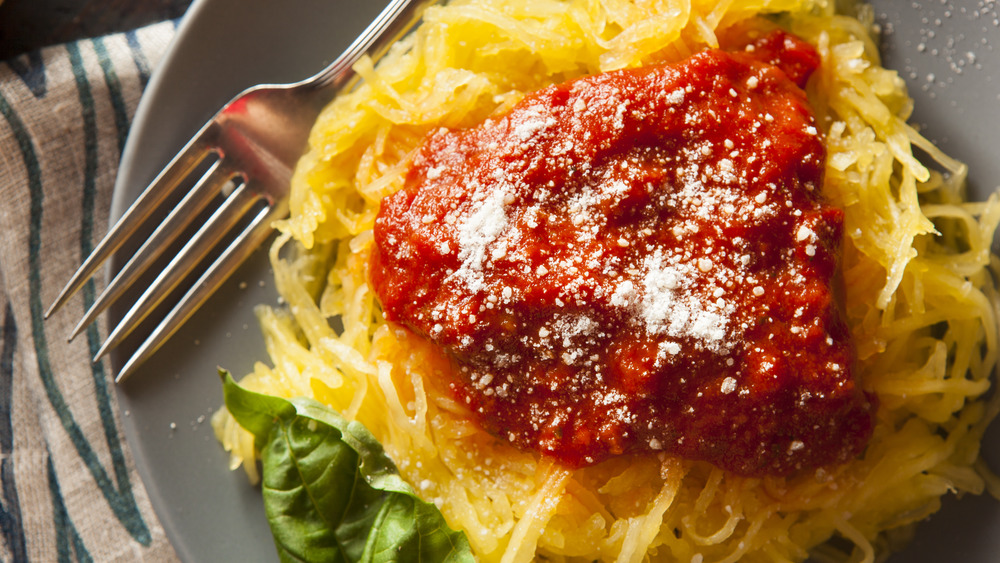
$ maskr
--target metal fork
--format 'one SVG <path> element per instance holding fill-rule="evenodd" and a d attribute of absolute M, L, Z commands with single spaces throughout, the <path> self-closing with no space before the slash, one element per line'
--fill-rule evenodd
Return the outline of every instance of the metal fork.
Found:
<path fill-rule="evenodd" d="M 237 235 L 142 343 L 116 375 L 116 382 L 122 381 L 155 352 L 244 261 L 271 235 L 273 221 L 287 216 L 290 174 L 306 147 L 309 132 L 321 109 L 339 93 L 352 86 L 356 77 L 351 67 L 365 54 L 378 58 L 420 19 L 423 9 L 436 0 L 393 0 L 368 27 L 331 65 L 309 79 L 293 84 L 255 86 L 243 92 L 220 110 L 178 153 L 115 224 L 78 269 L 46 313 L 46 319 L 69 300 L 116 250 L 133 237 L 150 217 L 185 185 L 185 180 L 204 168 L 213 153 L 217 158 L 118 273 L 85 314 L 69 337 L 70 341 L 128 289 L 213 200 L 223 193 L 224 201 L 147 288 L 110 333 L 95 356 L 95 362 L 123 341 L 226 237 Z"/>

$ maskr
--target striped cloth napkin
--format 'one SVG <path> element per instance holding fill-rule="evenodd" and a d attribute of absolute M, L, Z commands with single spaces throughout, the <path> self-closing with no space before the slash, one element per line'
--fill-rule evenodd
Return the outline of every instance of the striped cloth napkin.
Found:
<path fill-rule="evenodd" d="M 54 317 L 43 322 L 43 313 L 81 260 L 105 232 L 115 174 L 131 118 L 142 91 L 175 32 L 175 22 L 165 22 L 131 32 L 51 47 L 0 64 L 0 350 L 0 561 L 102 561 L 176 560 L 176 555 L 154 513 L 126 443 L 107 362 L 91 365 L 89 358 L 106 332 L 104 323 L 94 326 L 67 346 L 65 338 L 106 280 L 100 275 Z"/>

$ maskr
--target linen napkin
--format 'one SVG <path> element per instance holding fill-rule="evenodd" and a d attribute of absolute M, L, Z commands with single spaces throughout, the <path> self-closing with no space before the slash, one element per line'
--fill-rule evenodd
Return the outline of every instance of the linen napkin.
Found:
<path fill-rule="evenodd" d="M 0 64 L 0 360 L 0 561 L 103 561 L 176 560 L 176 555 L 154 513 L 126 444 L 107 362 L 92 364 L 89 359 L 107 331 L 102 321 L 67 345 L 66 340 L 76 321 L 107 281 L 101 273 L 49 321 L 42 314 L 106 229 L 114 179 L 127 131 L 141 92 L 175 32 L 175 22 L 165 22 L 131 32 L 50 47 Z"/>

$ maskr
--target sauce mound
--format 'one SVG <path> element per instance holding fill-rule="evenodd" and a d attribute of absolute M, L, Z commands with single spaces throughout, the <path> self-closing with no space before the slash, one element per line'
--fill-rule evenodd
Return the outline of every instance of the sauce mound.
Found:
<path fill-rule="evenodd" d="M 871 432 L 874 405 L 853 379 L 853 349 L 833 289 L 842 231 L 842 213 L 820 197 L 825 150 L 801 86 L 820 60 L 810 45 L 777 31 L 739 52 L 705 51 L 678 64 L 605 73 L 546 88 L 526 97 L 508 113 L 469 130 L 434 132 L 416 153 L 403 189 L 383 201 L 376 223 L 370 277 L 387 319 L 406 326 L 439 346 L 455 361 L 454 393 L 476 412 L 484 429 L 524 449 L 532 449 L 579 467 L 623 453 L 661 451 L 750 475 L 779 474 L 846 461 L 861 452 Z"/>

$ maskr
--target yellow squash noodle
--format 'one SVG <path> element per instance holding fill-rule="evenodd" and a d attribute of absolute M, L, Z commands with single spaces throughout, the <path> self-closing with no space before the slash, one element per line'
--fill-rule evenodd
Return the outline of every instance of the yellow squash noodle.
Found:
<path fill-rule="evenodd" d="M 906 123 L 912 104 L 897 73 L 882 68 L 873 38 L 870 9 L 862 5 L 846 16 L 824 2 L 791 0 L 456 0 L 428 10 L 419 29 L 396 45 L 377 66 L 367 59 L 356 65 L 363 81 L 324 110 L 311 135 L 311 149 L 295 172 L 290 218 L 279 225 L 283 234 L 270 252 L 277 286 L 287 306 L 258 308 L 272 366 L 261 363 L 242 382 L 250 389 L 286 397 L 310 396 L 367 425 L 421 496 L 438 504 L 450 525 L 465 531 L 479 561 L 661 561 L 702 562 L 834 560 L 873 561 L 919 521 L 937 510 L 945 493 L 981 493 L 992 479 L 978 458 L 982 433 L 997 411 L 997 401 L 985 399 L 997 364 L 997 264 L 991 250 L 1000 213 L 997 194 L 984 203 L 964 200 L 965 166 L 943 154 Z M 750 478 L 731 475 L 707 464 L 654 455 L 619 457 L 591 467 L 569 469 L 487 435 L 447 390 L 448 366 L 422 339 L 384 321 L 367 279 L 373 224 L 381 199 L 401 187 L 409 156 L 429 131 L 439 127 L 468 127 L 512 106 L 528 92 L 586 74 L 681 59 L 718 43 L 717 37 L 731 26 L 763 25 L 763 17 L 814 44 L 823 59 L 807 90 L 828 144 L 825 196 L 846 213 L 842 268 L 846 283 L 846 313 L 859 356 L 860 386 L 879 395 L 875 433 L 863 455 L 847 464 L 783 478 Z M 253 440 L 222 409 L 212 422 L 234 462 L 255 478 Z"/>

